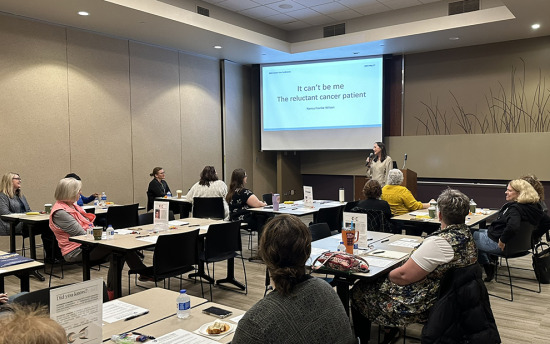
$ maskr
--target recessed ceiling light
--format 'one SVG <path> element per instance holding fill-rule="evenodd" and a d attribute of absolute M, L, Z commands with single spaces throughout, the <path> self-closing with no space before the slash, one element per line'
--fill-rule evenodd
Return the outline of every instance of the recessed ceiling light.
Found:
<path fill-rule="evenodd" d="M 461 38 L 457 37 L 450 37 L 449 40 L 458 40 Z"/>
<path fill-rule="evenodd" d="M 82 16 L 88 16 L 89 14 L 88 12 L 84 11 L 79 11 L 78 14 Z"/>
<path fill-rule="evenodd" d="M 530 27 L 533 29 L 539 29 L 540 28 L 540 24 L 536 23 L 537 24 L 534 24 Z"/>
<path fill-rule="evenodd" d="M 293 8 L 293 6 L 289 4 L 282 4 L 278 6 L 279 8 L 284 9 L 289 9 Z"/>
<path fill-rule="evenodd" d="M 222 46 L 218 45 L 215 45 L 214 48 L 217 49 L 222 49 Z"/>

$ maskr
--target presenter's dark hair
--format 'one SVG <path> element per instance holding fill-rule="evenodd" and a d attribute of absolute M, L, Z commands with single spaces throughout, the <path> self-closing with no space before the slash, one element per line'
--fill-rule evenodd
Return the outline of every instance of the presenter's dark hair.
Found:
<path fill-rule="evenodd" d="M 275 217 L 265 225 L 260 241 L 259 254 L 268 269 L 275 286 L 276 291 L 282 295 L 286 295 L 290 294 L 295 286 L 301 282 L 307 277 L 305 268 L 305 264 L 311 253 L 311 235 L 307 226 L 296 216 L 284 214 Z"/>
<path fill-rule="evenodd" d="M 162 167 L 155 167 L 150 175 L 151 176 L 153 177 L 157 175 L 159 171 L 163 169 Z"/>
<path fill-rule="evenodd" d="M 375 142 L 375 143 L 381 150 L 381 162 L 385 161 L 385 160 L 387 156 L 386 147 L 384 143 L 382 142 Z M 374 161 L 376 161 L 378 160 L 378 156 L 375 156 Z"/>
<path fill-rule="evenodd" d="M 239 169 L 235 169 L 232 173 L 231 180 L 226 198 L 227 203 L 230 203 L 234 194 L 237 193 L 243 188 L 244 184 L 244 179 L 247 175 L 245 170 L 241 168 L 237 168 Z"/>
<path fill-rule="evenodd" d="M 205 186 L 209 186 L 210 182 L 217 181 L 218 179 L 215 168 L 212 166 L 205 166 L 203 170 L 200 175 L 200 179 L 199 184 Z"/>

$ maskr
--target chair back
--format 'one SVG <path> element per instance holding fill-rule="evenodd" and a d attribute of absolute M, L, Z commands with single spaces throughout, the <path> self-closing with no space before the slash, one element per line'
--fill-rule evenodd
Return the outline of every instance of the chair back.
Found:
<path fill-rule="evenodd" d="M 391 225 L 387 219 L 383 211 L 376 209 L 366 209 L 359 207 L 354 207 L 350 212 L 358 213 L 362 213 L 367 214 L 367 230 L 371 231 L 384 232 L 388 233 L 392 232 Z"/>
<path fill-rule="evenodd" d="M 312 241 L 314 241 L 322 239 L 331 236 L 331 232 L 330 228 L 327 223 L 316 223 L 314 224 L 310 224 L 309 227 L 312 237 Z"/>
<path fill-rule="evenodd" d="M 197 248 L 199 229 L 197 229 L 192 231 L 188 232 L 159 236 L 155 248 L 153 258 L 153 267 L 155 276 L 159 276 L 185 268 L 198 263 L 198 253 Z"/>
<path fill-rule="evenodd" d="M 344 207 L 343 212 L 349 212 L 354 208 L 356 207 L 359 202 L 360 201 L 353 201 L 351 202 L 347 202 Z"/>
<path fill-rule="evenodd" d="M 193 217 L 200 218 L 220 219 L 224 219 L 225 213 L 223 201 L 223 197 L 193 197 Z"/>
<path fill-rule="evenodd" d="M 139 204 L 135 202 L 135 204 L 115 206 L 108 207 L 107 212 L 107 225 L 112 225 L 114 229 L 133 227 L 138 225 L 138 208 Z"/>
<path fill-rule="evenodd" d="M 138 225 L 143 225 L 152 224 L 154 223 L 153 214 L 154 216 L 153 212 L 146 212 L 148 213 L 139 214 L 138 221 Z M 171 221 L 175 219 L 175 217 L 173 211 L 170 210 L 169 213 L 169 221 Z"/>
<path fill-rule="evenodd" d="M 532 249 L 533 247 L 532 238 L 535 227 L 536 226 L 527 221 L 521 221 L 520 226 L 520 230 L 506 243 L 505 248 L 503 252 L 503 256 L 508 258 L 522 256 L 528 254 Z"/>
<path fill-rule="evenodd" d="M 49 228 L 43 230 L 41 238 L 43 243 L 43 247 L 45 262 L 52 263 L 57 259 L 62 259 L 63 256 L 59 247 L 58 242 L 52 230 Z"/>
<path fill-rule="evenodd" d="M 341 231 L 342 225 L 340 218 L 340 214 L 342 213 L 342 206 L 336 206 L 338 207 L 320 208 L 315 219 L 314 223 L 327 223 L 331 231 Z"/>
<path fill-rule="evenodd" d="M 86 212 L 87 213 L 95 214 L 96 208 L 94 207 L 90 207 L 92 208 L 88 208 L 84 209 Z"/>
<path fill-rule="evenodd" d="M 262 194 L 262 200 L 268 205 L 272 205 L 273 203 L 273 197 L 272 199 L 273 194 L 272 193 Z"/>
<path fill-rule="evenodd" d="M 217 224 L 213 224 L 209 226 L 205 239 L 204 248 L 204 252 L 205 260 L 209 260 L 210 258 L 224 256 L 235 256 L 235 251 L 242 251 L 240 231 L 240 222 L 236 221 L 237 222 L 226 222 Z"/>

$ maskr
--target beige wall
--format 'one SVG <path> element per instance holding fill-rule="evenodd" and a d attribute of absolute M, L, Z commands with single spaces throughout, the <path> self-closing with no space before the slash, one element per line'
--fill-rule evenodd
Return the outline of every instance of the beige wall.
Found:
<path fill-rule="evenodd" d="M 44 203 L 52 202 L 56 182 L 71 170 L 83 178 L 83 194 L 106 191 L 109 199 L 118 203 L 140 202 L 144 206 L 146 199 L 145 193 L 153 166 L 163 166 L 167 173 L 167 180 L 172 190 L 180 189 L 187 190 L 197 179 L 204 165 L 222 166 L 221 76 L 218 60 L 58 26 L 0 15 L 0 115 L 2 123 L 0 173 L 11 171 L 19 172 L 23 179 L 23 189 L 33 209 L 41 209 Z M 253 175 L 249 86 L 248 75 L 241 65 L 232 68 L 241 71 L 225 76 L 225 85 L 239 86 L 233 90 L 232 99 L 242 99 L 242 106 L 229 106 L 227 117 L 240 118 L 240 123 L 248 126 L 247 135 L 241 135 L 242 126 L 228 129 L 236 145 L 249 148 L 231 156 L 239 159 L 239 165 L 247 165 Z M 229 159 L 228 165 L 237 165 Z"/>

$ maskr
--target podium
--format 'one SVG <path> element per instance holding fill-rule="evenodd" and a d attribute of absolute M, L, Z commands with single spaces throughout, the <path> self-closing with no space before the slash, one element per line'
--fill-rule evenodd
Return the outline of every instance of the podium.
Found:
<path fill-rule="evenodd" d="M 400 170 L 403 174 L 404 179 L 401 185 L 407 187 L 414 197 L 417 198 L 417 173 L 409 169 L 400 169 Z"/>

